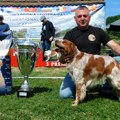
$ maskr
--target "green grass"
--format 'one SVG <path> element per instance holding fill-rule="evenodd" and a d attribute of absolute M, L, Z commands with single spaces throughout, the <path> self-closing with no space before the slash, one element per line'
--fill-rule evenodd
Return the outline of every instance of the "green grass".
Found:
<path fill-rule="evenodd" d="M 37 79 L 29 79 L 29 81 L 30 85 L 33 90 L 34 94 L 32 97 L 28 98 L 18 98 L 17 95 L 17 90 L 21 87 L 19 86 L 23 83 L 23 79 L 19 79 L 15 78 L 13 80 L 13 93 L 10 95 L 1 95 L 0 98 L 0 120 L 120 120 L 120 103 L 115 100 L 111 98 L 103 97 L 97 94 L 89 94 L 84 101 L 77 106 L 78 107 L 73 107 L 71 106 L 73 99 L 60 99 L 59 96 L 59 88 L 61 84 L 62 80 L 63 79 L 41 79 L 43 78 Z M 34 69 L 30 76 L 64 76 L 67 72 L 66 68 L 40 68 L 40 67 Z M 18 69 L 14 68 L 12 68 L 13 74 L 14 77 L 18 76 L 22 76 Z"/>

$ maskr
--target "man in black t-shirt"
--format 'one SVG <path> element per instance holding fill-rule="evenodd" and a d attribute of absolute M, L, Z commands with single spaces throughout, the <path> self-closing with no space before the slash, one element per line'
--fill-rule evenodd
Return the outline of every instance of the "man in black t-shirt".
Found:
<path fill-rule="evenodd" d="M 88 8 L 85 6 L 81 6 L 76 9 L 76 10 L 74 18 L 76 22 L 77 26 L 78 27 L 73 28 L 72 30 L 68 31 L 64 37 L 64 39 L 67 39 L 71 41 L 77 46 L 80 51 L 86 52 L 92 54 L 100 54 L 101 46 L 102 43 L 105 47 L 105 45 L 112 49 L 116 54 L 120 55 L 120 45 L 118 44 L 109 37 L 105 31 L 100 28 L 94 27 L 89 25 L 90 20 L 90 16 Z M 72 79 L 69 74 L 67 74 L 61 85 L 60 90 L 60 97 L 63 98 L 75 97 L 75 93 L 76 87 L 73 80 Z M 120 57 L 116 57 L 116 61 L 117 59 L 120 63 Z"/>
<path fill-rule="evenodd" d="M 100 54 L 101 46 L 101 44 L 106 45 L 109 40 L 110 42 L 110 39 L 108 35 L 101 29 L 96 27 L 90 26 L 85 30 L 81 30 L 77 27 L 76 27 L 67 33 L 66 34 L 64 37 L 64 39 L 67 39 L 71 41 L 77 46 L 80 51 L 86 52 L 92 54 Z"/>

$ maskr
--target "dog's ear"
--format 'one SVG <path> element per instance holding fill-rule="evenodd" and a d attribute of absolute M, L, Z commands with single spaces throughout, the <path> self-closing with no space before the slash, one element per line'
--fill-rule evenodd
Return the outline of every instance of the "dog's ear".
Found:
<path fill-rule="evenodd" d="M 65 50 L 65 52 L 66 50 L 68 54 L 74 56 L 72 55 L 76 55 L 75 54 L 77 50 L 77 49 L 76 45 L 72 42 L 68 40 L 64 40 L 64 44 L 66 44 L 65 47 L 66 45 Z"/>
<path fill-rule="evenodd" d="M 66 63 L 70 63 L 73 59 L 75 55 L 77 52 L 77 48 L 74 43 L 68 40 L 64 40 L 63 42 L 64 46 L 64 50 L 60 59 L 60 60 L 63 64 Z M 63 58 L 64 58 L 64 59 L 63 60 Z"/>
<path fill-rule="evenodd" d="M 71 42 L 70 49 L 71 49 L 73 54 L 76 53 L 77 49 L 77 48 L 73 42 Z"/>

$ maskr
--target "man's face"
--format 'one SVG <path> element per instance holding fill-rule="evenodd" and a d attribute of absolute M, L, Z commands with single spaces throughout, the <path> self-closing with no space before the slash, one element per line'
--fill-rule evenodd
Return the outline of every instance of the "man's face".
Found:
<path fill-rule="evenodd" d="M 78 10 L 80 9 L 76 10 L 74 18 L 77 24 L 80 29 L 84 29 L 83 30 L 88 28 L 90 19 L 89 10 L 88 9 Z"/>

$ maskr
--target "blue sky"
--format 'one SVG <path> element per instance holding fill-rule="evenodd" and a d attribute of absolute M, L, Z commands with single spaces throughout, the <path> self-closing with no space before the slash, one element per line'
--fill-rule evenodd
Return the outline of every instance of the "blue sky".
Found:
<path fill-rule="evenodd" d="M 106 4 L 106 17 L 111 16 L 120 15 L 120 0 L 105 0 Z"/>

